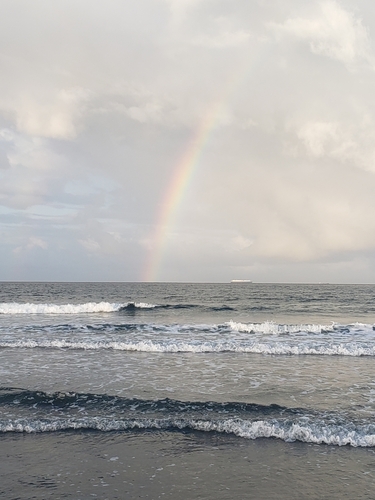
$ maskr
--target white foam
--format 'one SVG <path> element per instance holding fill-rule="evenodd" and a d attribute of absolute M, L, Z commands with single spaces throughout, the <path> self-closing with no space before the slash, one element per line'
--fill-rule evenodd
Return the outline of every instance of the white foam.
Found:
<path fill-rule="evenodd" d="M 103 350 L 130 351 L 162 353 L 222 353 L 226 352 L 247 353 L 274 355 L 302 355 L 361 356 L 375 356 L 375 345 L 362 344 L 358 342 L 338 343 L 307 343 L 291 344 L 282 342 L 270 343 L 248 342 L 250 343 L 231 341 L 227 342 L 219 341 L 190 342 L 184 341 L 173 341 L 157 342 L 150 340 L 132 342 L 116 341 L 67 340 L 63 339 L 47 340 L 21 339 L 17 340 L 0 340 L 0 348 L 49 348 L 85 350 Z"/>
<path fill-rule="evenodd" d="M 106 313 L 115 312 L 127 307 L 131 304 L 138 308 L 152 308 L 157 307 L 153 304 L 141 303 L 116 303 L 102 302 L 98 303 L 92 302 L 79 304 L 41 304 L 27 303 L 23 304 L 19 303 L 0 303 L 0 314 L 68 314 L 91 313 Z"/>
<path fill-rule="evenodd" d="M 267 321 L 262 323 L 242 323 L 231 321 L 226 324 L 234 331 L 248 333 L 273 334 L 298 333 L 301 332 L 320 333 L 334 330 L 333 325 L 308 324 L 292 325 L 284 325 L 275 323 L 271 321 Z"/>
<path fill-rule="evenodd" d="M 138 303 L 134 303 L 135 307 L 138 308 L 151 309 L 159 306 L 152 304 L 140 302 Z"/>
<path fill-rule="evenodd" d="M 78 419 L 68 418 L 34 420 L 20 419 L 4 421 L 0 421 L 0 432 L 22 432 L 26 433 L 45 432 L 50 432 L 73 429 L 93 429 L 106 432 L 136 429 L 189 429 L 207 432 L 216 432 L 232 434 L 246 439 L 269 438 L 276 438 L 288 442 L 300 441 L 308 443 L 334 445 L 338 446 L 375 447 L 375 427 L 370 425 L 364 425 L 357 427 L 352 424 L 343 425 L 318 423 L 279 421 L 275 419 L 270 421 L 265 420 L 249 421 L 241 419 L 232 419 L 212 421 L 204 420 L 167 418 L 161 419 L 114 419 L 103 417 L 87 417 Z"/>

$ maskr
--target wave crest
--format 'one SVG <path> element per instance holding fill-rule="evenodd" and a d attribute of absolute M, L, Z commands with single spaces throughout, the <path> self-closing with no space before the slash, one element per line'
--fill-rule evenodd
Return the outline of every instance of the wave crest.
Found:
<path fill-rule="evenodd" d="M 318 333 L 334 331 L 334 322 L 330 325 L 311 324 L 289 325 L 278 324 L 272 321 L 268 321 L 261 323 L 242 323 L 231 320 L 226 324 L 234 331 L 246 333 L 275 334 L 282 334 L 306 332 L 311 333 Z"/>
<path fill-rule="evenodd" d="M 184 430 L 188 429 L 196 431 L 225 433 L 248 439 L 267 438 L 274 438 L 289 442 L 299 441 L 308 443 L 344 446 L 349 445 L 355 447 L 375 447 L 375 427 L 371 425 L 354 426 L 353 424 L 342 425 L 318 424 L 274 420 L 268 421 L 264 420 L 248 421 L 239 418 L 235 419 L 222 419 L 217 421 L 198 419 L 171 418 L 153 419 L 144 418 L 136 419 L 119 419 L 95 417 L 86 417 L 84 418 L 61 418 L 28 420 L 30 419 L 19 419 L 4 421 L 0 421 L 0 432 L 32 433 L 84 429 L 96 430 L 104 432 L 134 430 Z"/>
<path fill-rule="evenodd" d="M 215 432 L 231 434 L 245 439 L 276 438 L 287 442 L 298 441 L 309 443 L 345 446 L 375 447 L 375 427 L 371 418 L 354 421 L 347 412 L 323 412 L 309 409 L 241 402 L 183 401 L 166 398 L 160 400 L 129 398 L 105 394 L 77 393 L 30 391 L 26 389 L 7 387 L 0 387 L 0 406 L 7 418 L 0 419 L 0 433 L 15 432 L 33 433 L 85 429 L 95 430 L 105 432 L 139 430 L 189 430 L 205 432 Z"/>
<path fill-rule="evenodd" d="M 0 348 L 51 348 L 81 350 L 103 350 L 132 351 L 156 353 L 222 353 L 229 352 L 274 355 L 327 355 L 332 356 L 336 355 L 345 356 L 375 356 L 375 345 L 357 342 L 337 343 L 323 342 L 294 344 L 283 342 L 251 342 L 229 341 L 165 341 L 156 342 L 151 340 L 137 341 L 112 341 L 68 340 L 62 339 L 46 340 L 19 339 L 21 340 L 0 340 Z"/>
<path fill-rule="evenodd" d="M 98 303 L 92 302 L 80 304 L 54 304 L 14 303 L 0 303 L 0 314 L 7 314 L 11 315 L 20 314 L 69 314 L 92 313 L 109 313 L 129 309 L 141 308 L 142 309 L 149 309 L 157 307 L 157 306 L 153 304 L 129 302 L 127 303 L 116 303 L 102 302 Z"/>

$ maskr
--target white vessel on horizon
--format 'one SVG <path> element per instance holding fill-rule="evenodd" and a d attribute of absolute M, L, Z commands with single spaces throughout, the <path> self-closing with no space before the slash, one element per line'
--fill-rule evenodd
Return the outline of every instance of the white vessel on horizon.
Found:
<path fill-rule="evenodd" d="M 247 279 L 235 279 L 231 280 L 231 283 L 252 283 L 252 281 Z"/>

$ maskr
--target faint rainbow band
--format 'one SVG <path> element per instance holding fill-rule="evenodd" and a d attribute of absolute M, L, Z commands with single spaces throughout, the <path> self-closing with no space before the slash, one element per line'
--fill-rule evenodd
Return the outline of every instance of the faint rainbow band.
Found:
<path fill-rule="evenodd" d="M 184 194 L 190 183 L 199 159 L 215 128 L 220 123 L 220 119 L 234 91 L 245 78 L 248 72 L 249 66 L 245 64 L 234 77 L 230 78 L 221 97 L 213 101 L 200 122 L 182 157 L 175 168 L 172 177 L 164 194 L 162 203 L 157 213 L 155 228 L 150 238 L 151 243 L 146 262 L 142 272 L 141 281 L 151 282 L 157 281 L 162 265 L 163 257 L 166 252 L 168 240 L 168 234 L 173 227 L 177 211 Z"/>

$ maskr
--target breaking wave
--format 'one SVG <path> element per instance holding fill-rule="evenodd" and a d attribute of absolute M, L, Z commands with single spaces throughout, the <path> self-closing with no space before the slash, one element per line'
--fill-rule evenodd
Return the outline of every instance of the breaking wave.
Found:
<path fill-rule="evenodd" d="M 119 311 L 139 308 L 144 309 L 152 309 L 159 306 L 153 304 L 129 302 L 127 303 L 116 303 L 102 302 L 98 303 L 92 302 L 81 304 L 43 304 L 27 303 L 23 304 L 19 303 L 0 303 L 0 314 L 68 314 L 91 313 L 109 313 Z"/>
<path fill-rule="evenodd" d="M 280 439 L 287 442 L 300 441 L 308 443 L 360 447 L 375 447 L 375 425 L 362 420 L 357 423 L 340 414 L 309 411 L 299 408 L 289 408 L 276 405 L 262 405 L 235 402 L 219 403 L 211 401 L 203 402 L 187 402 L 168 399 L 160 400 L 148 400 L 130 399 L 106 395 L 64 393 L 46 394 L 48 393 L 3 388 L 1 392 L 0 403 L 10 417 L 0 420 L 0 432 L 36 433 L 83 429 L 106 432 L 115 431 L 153 430 L 188 430 L 231 434 L 245 439 L 272 438 Z M 10 415 L 14 409 L 27 414 Z"/>
<path fill-rule="evenodd" d="M 169 309 L 199 309 L 217 312 L 220 311 L 234 311 L 235 309 L 225 305 L 221 306 L 205 307 L 198 304 L 169 304 L 159 305 L 142 302 L 112 303 L 103 301 L 99 303 L 92 302 L 81 304 L 47 304 L 25 303 L 0 303 L 0 314 L 69 314 L 90 313 L 115 312 L 124 310 L 141 309 L 152 309 L 156 308 Z"/>
<path fill-rule="evenodd" d="M 0 407 L 23 407 L 35 410 L 42 408 L 65 410 L 87 411 L 92 410 L 96 413 L 110 409 L 114 411 L 120 411 L 123 415 L 125 411 L 132 413 L 136 412 L 143 415 L 152 412 L 175 414 L 188 413 L 202 416 L 208 412 L 212 414 L 224 414 L 234 416 L 256 414 L 269 415 L 294 415 L 304 410 L 297 408 L 289 408 L 275 404 L 268 405 L 240 402 L 190 401 L 175 400 L 170 398 L 156 399 L 148 399 L 130 398 L 105 394 L 70 392 L 59 392 L 50 393 L 11 387 L 0 387 Z"/>
<path fill-rule="evenodd" d="M 316 355 L 365 356 L 375 356 L 375 345 L 358 342 L 337 343 L 320 341 L 316 342 L 303 342 L 299 343 L 275 342 L 219 341 L 188 341 L 168 340 L 162 341 L 144 340 L 140 341 L 86 340 L 77 340 L 57 339 L 53 340 L 33 339 L 19 339 L 17 340 L 0 340 L 0 348 L 36 348 L 84 350 L 100 350 L 133 351 L 155 353 L 223 353 L 228 352 L 276 355 Z"/>
<path fill-rule="evenodd" d="M 289 442 L 299 441 L 307 443 L 360 447 L 375 447 L 375 427 L 371 425 L 364 425 L 359 427 L 317 424 L 310 425 L 307 423 L 258 420 L 260 421 L 248 421 L 240 419 L 225 419 L 216 421 L 173 418 L 151 419 L 120 419 L 93 417 L 86 418 L 59 418 L 30 420 L 26 419 L 19 419 L 12 421 L 0 421 L 0 432 L 20 432 L 25 433 L 48 432 L 83 429 L 106 432 L 115 431 L 142 430 L 191 430 L 205 432 L 214 432 L 232 434 L 239 437 L 248 439 L 267 438 L 274 438 Z"/>
<path fill-rule="evenodd" d="M 227 323 L 233 331 L 248 333 L 278 334 L 297 333 L 301 332 L 316 333 L 330 332 L 334 331 L 334 322 L 330 325 L 310 324 L 291 325 L 285 324 L 278 324 L 272 321 L 268 321 L 261 323 L 242 323 L 231 321 Z"/>

